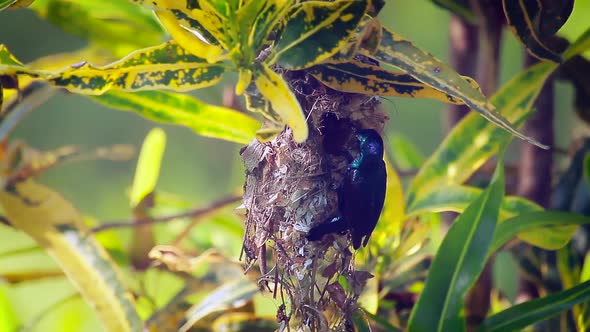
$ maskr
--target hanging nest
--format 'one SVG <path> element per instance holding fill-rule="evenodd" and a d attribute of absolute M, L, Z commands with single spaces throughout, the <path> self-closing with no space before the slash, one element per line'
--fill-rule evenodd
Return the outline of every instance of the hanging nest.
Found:
<path fill-rule="evenodd" d="M 332 145 L 342 143 L 353 155 L 358 154 L 358 143 L 348 138 L 355 129 L 370 128 L 382 132 L 387 117 L 378 108 L 379 102 L 377 98 L 363 95 L 343 93 L 327 88 L 312 77 L 301 72 L 283 72 L 284 77 L 288 80 L 308 118 L 309 138 L 303 144 L 294 143 L 289 127 L 270 142 L 264 143 L 254 140 L 241 151 L 246 171 L 243 201 L 247 213 L 243 248 L 248 269 L 257 264 L 261 272 L 260 284 L 285 301 L 285 306 L 280 306 L 277 318 L 282 327 L 290 326 L 291 331 L 350 331 L 352 318 L 358 311 L 357 300 L 367 279 L 372 276 L 367 272 L 355 271 L 351 245 L 348 234 L 331 234 L 316 242 L 308 242 L 306 235 L 310 228 L 337 214 L 338 204 L 337 191 L 347 166 L 346 158 L 330 151 Z M 338 120 L 338 125 L 328 128 L 325 123 L 327 117 Z"/>

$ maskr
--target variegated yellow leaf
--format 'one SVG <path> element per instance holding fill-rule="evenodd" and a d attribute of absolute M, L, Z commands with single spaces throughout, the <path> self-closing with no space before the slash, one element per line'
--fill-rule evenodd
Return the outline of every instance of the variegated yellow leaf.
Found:
<path fill-rule="evenodd" d="M 186 91 L 214 85 L 220 80 L 225 70 L 223 64 L 209 64 L 203 59 L 191 54 L 174 42 L 168 42 L 160 45 L 136 51 L 121 60 L 105 66 L 97 67 L 87 63 L 82 63 L 46 76 L 49 82 L 75 92 L 83 94 L 99 95 L 109 90 L 138 91 L 142 90 L 169 89 L 179 91 Z"/>
<path fill-rule="evenodd" d="M 498 112 L 493 104 L 484 96 L 480 90 L 475 88 L 449 66 L 437 59 L 432 55 L 418 48 L 412 43 L 390 30 L 383 28 L 383 35 L 380 46 L 376 52 L 372 54 L 366 52 L 367 55 L 385 63 L 401 69 L 420 81 L 463 101 L 469 107 L 491 122 L 515 136 L 545 149 L 548 147 L 521 133 L 503 116 Z"/>
<path fill-rule="evenodd" d="M 217 45 L 209 44 L 202 40 L 196 35 L 182 26 L 181 26 L 173 13 L 169 11 L 156 11 L 156 14 L 166 29 L 174 40 L 190 53 L 196 56 L 204 58 L 210 63 L 214 63 L 223 59 L 223 49 Z"/>
<path fill-rule="evenodd" d="M 308 72 L 324 84 L 333 89 L 345 92 L 354 93 L 360 93 L 369 95 L 390 96 L 421 98 L 430 98 L 453 104 L 463 104 L 463 101 L 423 83 L 408 74 L 397 73 L 375 65 L 367 64 L 354 60 L 336 63 L 327 63 L 309 68 Z M 471 78 L 464 77 L 476 87 L 478 87 L 476 83 Z"/>
<path fill-rule="evenodd" d="M 255 84 L 263 96 L 270 101 L 270 105 L 279 115 L 283 123 L 289 126 L 293 132 L 293 137 L 296 142 L 302 142 L 306 140 L 308 135 L 308 129 L 306 121 L 300 105 L 295 96 L 285 81 L 281 77 L 266 66 L 261 66 L 254 72 Z"/>
<path fill-rule="evenodd" d="M 280 33 L 280 37 L 274 48 L 274 52 L 269 63 L 277 63 L 288 69 L 303 69 L 322 62 L 335 54 L 348 45 L 359 24 L 370 6 L 370 0 L 339 0 L 331 2 L 312 1 L 301 3 L 293 7 L 287 17 L 284 27 Z"/>
<path fill-rule="evenodd" d="M 16 184 L 10 191 L 4 190 L 0 191 L 0 203 L 7 217 L 14 227 L 28 234 L 57 261 L 67 276 L 78 289 L 87 302 L 91 304 L 107 331 L 125 332 L 129 331 L 138 332 L 142 331 L 143 325 L 134 307 L 132 296 L 125 288 L 116 267 L 104 249 L 87 230 L 78 211 L 66 200 L 62 196 L 48 188 L 31 180 Z"/>

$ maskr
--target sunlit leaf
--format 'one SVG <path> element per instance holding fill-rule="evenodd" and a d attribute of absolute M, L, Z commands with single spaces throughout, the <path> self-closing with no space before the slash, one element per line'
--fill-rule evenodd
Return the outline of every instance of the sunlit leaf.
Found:
<path fill-rule="evenodd" d="M 463 307 L 463 299 L 466 293 L 476 280 L 483 269 L 488 256 L 488 249 L 491 244 L 498 217 L 500 206 L 504 192 L 504 173 L 503 166 L 500 161 L 490 186 L 479 195 L 477 199 L 473 201 L 452 225 L 439 248 L 431 266 L 428 277 L 418 300 L 412 311 L 408 325 L 408 332 L 421 331 L 461 331 L 465 329 L 465 320 L 460 314 Z"/>
<path fill-rule="evenodd" d="M 130 195 L 130 203 L 132 207 L 136 207 L 146 196 L 154 191 L 159 175 L 160 167 L 166 143 L 166 133 L 160 128 L 153 128 L 148 134 L 144 140 L 137 164 L 135 175 Z"/>
<path fill-rule="evenodd" d="M 332 2 L 311 1 L 301 3 L 293 7 L 287 16 L 285 24 L 280 33 L 280 37 L 273 49 L 275 53 L 271 57 L 270 63 L 277 63 L 286 69 L 302 69 L 319 63 L 335 54 L 349 43 L 349 40 L 356 31 L 357 27 L 370 5 L 370 1 L 362 0 L 339 0 Z"/>
<path fill-rule="evenodd" d="M 0 44 L 0 64 L 5 65 L 10 65 L 21 66 L 23 65 L 8 49 L 4 44 Z"/>
<path fill-rule="evenodd" d="M 0 331 L 16 331 L 19 324 L 18 316 L 16 314 L 14 310 L 11 306 L 11 303 L 7 295 L 6 288 L 3 283 L 0 283 L 0 317 L 3 317 L 0 320 Z"/>
<path fill-rule="evenodd" d="M 156 14 L 164 26 L 175 42 L 176 42 L 183 48 L 193 55 L 201 57 L 209 63 L 215 63 L 222 59 L 223 49 L 217 45 L 209 44 L 202 40 L 196 35 L 181 26 L 172 12 L 166 11 L 156 11 Z"/>
<path fill-rule="evenodd" d="M 160 43 L 164 35 L 163 30 L 149 10 L 137 6 L 126 0 L 95 1 L 91 0 L 36 0 L 31 7 L 37 14 L 65 31 L 89 40 L 93 43 L 110 50 L 117 56 L 122 56 L 136 49 L 146 47 Z"/>
<path fill-rule="evenodd" d="M 254 73 L 254 82 L 261 93 L 270 103 L 272 109 L 276 111 L 283 122 L 291 128 L 293 132 L 293 137 L 296 142 L 302 142 L 306 140 L 308 135 L 308 129 L 305 117 L 298 101 L 286 82 L 276 73 L 269 68 L 263 65 Z"/>
<path fill-rule="evenodd" d="M 98 67 L 85 63 L 48 75 L 47 79 L 52 83 L 78 93 L 98 95 L 110 90 L 137 91 L 143 90 L 168 89 L 179 91 L 186 91 L 214 85 L 220 80 L 225 70 L 223 64 L 209 64 L 203 59 L 190 54 L 173 42 L 168 42 L 160 45 L 136 51 L 122 59 L 109 65 Z"/>
<path fill-rule="evenodd" d="M 590 300 L 590 280 L 572 288 L 551 294 L 542 298 L 536 299 L 519 304 L 486 318 L 478 330 L 478 332 L 499 331 L 513 331 L 520 330 L 527 326 L 554 316 L 561 312 L 568 310 L 572 307 L 577 304 L 586 302 Z"/>
<path fill-rule="evenodd" d="M 563 56 L 565 60 L 571 59 L 574 56 L 585 52 L 590 49 L 590 28 L 588 28 L 581 36 L 574 41 L 566 51 Z"/>
<path fill-rule="evenodd" d="M 432 55 L 418 48 L 414 44 L 388 29 L 383 28 L 383 35 L 379 49 L 373 54 L 367 54 L 377 60 L 401 69 L 420 81 L 444 92 L 462 101 L 468 106 L 499 127 L 516 136 L 533 144 L 546 148 L 545 146 L 517 131 L 501 110 L 501 106 L 496 103 L 488 101 L 481 91 L 473 86 L 473 82 L 467 81 L 448 65 L 437 59 Z"/>
<path fill-rule="evenodd" d="M 133 93 L 111 91 L 101 96 L 93 97 L 96 101 L 117 109 L 132 111 L 155 121 L 189 127 L 199 134 L 204 136 L 226 140 L 237 143 L 246 144 L 254 138 L 256 131 L 261 125 L 258 121 L 240 112 L 223 107 L 206 104 L 190 96 L 161 91 L 144 91 Z"/>
<path fill-rule="evenodd" d="M 87 231 L 77 210 L 67 201 L 57 193 L 44 186 L 30 180 L 17 184 L 13 191 L 0 191 L 0 203 L 8 218 L 15 227 L 27 233 L 58 262 L 68 277 L 78 289 L 87 302 L 91 304 L 107 330 L 114 331 L 142 331 L 142 323 L 130 300 L 131 296 L 123 285 L 116 267 L 102 247 Z"/>
<path fill-rule="evenodd" d="M 389 239 L 400 234 L 406 216 L 405 211 L 405 204 L 402 185 L 397 171 L 392 167 L 390 159 L 388 157 L 386 160 L 387 184 L 386 195 L 384 206 L 374 234 L 372 243 L 374 243 L 380 247 L 384 247 L 380 244 Z"/>
<path fill-rule="evenodd" d="M 57 86 L 63 87 L 73 92 L 84 94 L 98 95 L 110 90 L 137 91 L 141 90 L 170 89 L 180 91 L 184 91 L 206 87 L 216 84 L 221 78 L 225 70 L 223 64 L 209 64 L 203 59 L 190 54 L 173 42 L 168 42 L 160 45 L 135 51 L 119 61 L 103 66 L 95 66 L 85 62 L 74 64 L 57 71 L 38 70 L 33 68 L 20 66 L 13 64 L 0 64 L 0 75 L 5 74 L 11 75 L 24 74 L 44 79 Z"/>

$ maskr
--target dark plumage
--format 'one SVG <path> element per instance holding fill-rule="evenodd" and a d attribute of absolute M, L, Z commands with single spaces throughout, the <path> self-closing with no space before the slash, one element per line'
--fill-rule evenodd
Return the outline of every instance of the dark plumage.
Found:
<path fill-rule="evenodd" d="M 352 238 L 353 248 L 358 249 L 361 245 L 366 246 L 379 218 L 384 202 L 386 190 L 386 172 L 383 157 L 383 142 L 380 136 L 374 129 L 361 129 L 356 134 L 360 148 L 360 155 L 350 163 L 341 187 L 338 192 L 339 208 L 340 214 L 311 229 L 307 236 L 310 241 L 320 240 L 324 235 L 339 232 L 350 230 Z"/>

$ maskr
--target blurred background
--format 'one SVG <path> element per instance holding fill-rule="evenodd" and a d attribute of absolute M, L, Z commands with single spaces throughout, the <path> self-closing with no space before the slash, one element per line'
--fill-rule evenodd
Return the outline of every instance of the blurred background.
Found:
<path fill-rule="evenodd" d="M 27 116 L 12 135 L 12 141 L 19 139 L 40 150 L 51 150 L 61 146 L 75 144 L 86 150 L 116 144 L 131 144 L 139 148 L 145 136 L 152 127 L 159 126 L 165 130 L 168 139 L 157 189 L 158 194 L 167 193 L 186 202 L 186 207 L 205 205 L 240 188 L 244 179 L 244 171 L 239 154 L 239 145 L 196 135 L 188 128 L 164 125 L 147 120 L 133 113 L 109 109 L 84 97 L 63 93 L 59 94 Z M 132 182 L 137 159 L 122 162 L 104 161 L 88 161 L 67 163 L 51 169 L 42 175 L 40 181 L 64 195 L 85 215 L 100 222 L 116 220 L 129 220 L 132 216 L 127 193 Z M 0 44 L 5 44 L 18 59 L 25 63 L 45 55 L 79 49 L 85 45 L 85 41 L 39 18 L 31 10 L 8 10 L 0 12 Z M 384 24 L 445 62 L 448 57 L 448 24 L 450 17 L 447 11 L 426 0 L 389 0 L 380 15 Z M 382 103 L 390 118 L 385 135 L 386 142 L 399 134 L 404 136 L 426 156 L 431 154 L 444 137 L 446 105 L 436 101 L 398 98 L 385 98 Z M 584 134 L 583 126 L 579 124 L 572 107 L 573 91 L 571 86 L 557 81 L 556 86 L 556 147 L 567 150 L 571 142 Z M 34 317 L 41 309 L 32 310 L 31 306 L 43 308 L 54 302 L 51 297 L 60 292 L 73 292 L 67 280 L 61 279 L 48 285 L 43 282 L 13 289 L 11 304 L 15 310 L 30 311 L 26 316 Z M 513 35 L 505 31 L 501 53 L 500 86 L 522 70 L 523 50 Z M 571 39 L 577 37 L 587 25 L 590 14 L 590 0 L 577 0 L 571 17 L 561 31 L 561 35 Z M 224 87 L 220 86 L 192 93 L 205 102 L 220 104 Z M 87 308 L 74 308 L 82 302 L 78 300 L 60 308 L 65 312 L 85 310 L 85 331 L 96 330 L 97 324 Z M 10 247 L 10 241 L 23 241 L 21 237 L 5 233 L 0 235 L 0 247 Z M 225 87 L 232 87 L 237 78 L 228 74 L 225 78 Z M 240 243 L 232 243 L 230 253 L 237 258 Z M 0 259 L 0 269 L 16 263 Z M 152 286 L 167 283 L 158 278 Z M 2 310 L 2 290 L 0 286 L 0 314 Z M 510 157 L 517 159 L 519 155 L 515 151 Z M 206 231 L 208 225 L 202 225 L 204 233 L 212 234 Z M 35 297 L 34 305 L 29 299 Z M 518 140 L 512 144 L 523 144 Z M 26 314 L 19 312 L 21 318 Z"/>

